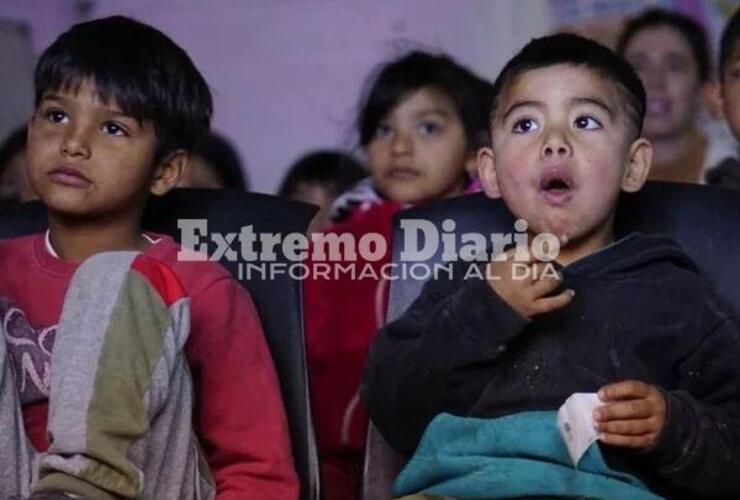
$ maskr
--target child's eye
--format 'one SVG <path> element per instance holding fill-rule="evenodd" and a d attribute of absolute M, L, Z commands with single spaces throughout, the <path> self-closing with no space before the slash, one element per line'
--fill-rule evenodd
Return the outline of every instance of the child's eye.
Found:
<path fill-rule="evenodd" d="M 522 134 L 537 130 L 538 126 L 537 122 L 532 119 L 528 118 L 524 118 L 515 122 L 512 131 L 517 134 Z"/>
<path fill-rule="evenodd" d="M 382 123 L 380 124 L 379 124 L 375 131 L 374 136 L 376 138 L 381 138 L 386 136 L 390 134 L 391 130 L 391 128 L 388 124 Z"/>
<path fill-rule="evenodd" d="M 418 128 L 420 133 L 423 135 L 433 135 L 441 132 L 443 127 L 438 123 L 429 121 L 424 122 L 420 123 Z"/>
<path fill-rule="evenodd" d="M 67 114 L 62 111 L 53 109 L 52 110 L 48 110 L 44 113 L 44 117 L 49 121 L 53 123 L 66 123 L 68 120 Z"/>
<path fill-rule="evenodd" d="M 590 130 L 596 130 L 602 128 L 602 126 L 600 122 L 594 118 L 589 116 L 581 116 L 576 119 L 574 123 L 575 127 L 579 129 Z"/>
<path fill-rule="evenodd" d="M 117 124 L 113 122 L 108 122 L 103 125 L 103 131 L 107 134 L 124 137 L 125 136 L 129 136 L 127 132 L 124 128 Z"/>

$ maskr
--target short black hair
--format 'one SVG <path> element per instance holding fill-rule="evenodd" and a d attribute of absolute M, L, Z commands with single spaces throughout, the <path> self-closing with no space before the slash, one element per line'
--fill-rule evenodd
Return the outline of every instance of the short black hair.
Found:
<path fill-rule="evenodd" d="M 214 132 L 210 132 L 198 142 L 193 150 L 193 154 L 201 156 L 212 167 L 214 172 L 220 180 L 225 189 L 244 191 L 249 189 L 249 183 L 239 155 L 233 145 L 224 137 Z"/>
<path fill-rule="evenodd" d="M 411 93 L 426 87 L 432 87 L 446 96 L 453 102 L 465 132 L 468 148 L 472 150 L 484 145 L 487 138 L 487 117 L 485 111 L 492 96 L 492 87 L 490 83 L 459 64 L 448 55 L 431 53 L 415 50 L 399 58 L 378 67 L 368 81 L 360 107 L 358 126 L 360 144 L 364 147 L 371 142 L 381 121 L 405 98 Z"/>
<path fill-rule="evenodd" d="M 637 74 L 628 62 L 608 48 L 592 40 L 575 34 L 561 33 L 532 40 L 504 66 L 494 84 L 494 96 L 489 113 L 491 123 L 494 118 L 502 94 L 519 76 L 528 71 L 561 64 L 586 67 L 616 86 L 623 98 L 623 103 L 629 119 L 636 131 L 636 136 L 640 135 L 645 114 L 646 100 L 645 90 Z"/>
<path fill-rule="evenodd" d="M 681 13 L 654 8 L 645 11 L 640 15 L 628 20 L 617 41 L 616 49 L 619 54 L 624 55 L 627 46 L 635 35 L 646 29 L 665 26 L 675 29 L 683 35 L 691 48 L 697 66 L 699 81 L 704 82 L 709 81 L 711 70 L 711 62 L 706 33 L 702 26 L 692 18 Z"/>
<path fill-rule="evenodd" d="M 294 194 L 298 186 L 304 183 L 321 185 L 328 193 L 330 197 L 335 198 L 364 178 L 368 176 L 367 171 L 358 161 L 346 153 L 336 150 L 318 150 L 306 154 L 292 164 L 278 191 L 280 197 L 289 198 Z"/>
<path fill-rule="evenodd" d="M 724 73 L 726 65 L 733 52 L 740 37 L 740 8 L 730 18 L 721 35 L 719 63 L 719 77 L 721 81 L 724 77 Z"/>
<path fill-rule="evenodd" d="M 212 97 L 206 82 L 185 51 L 159 30 L 129 18 L 120 15 L 77 24 L 61 35 L 42 54 L 36 66 L 34 77 L 36 107 L 46 93 L 54 91 L 76 91 L 85 79 L 94 83 L 97 93 L 106 103 L 114 99 L 124 112 L 140 121 L 147 120 L 152 122 L 158 139 L 157 162 L 176 149 L 191 151 L 196 143 L 209 130 L 212 111 Z"/>

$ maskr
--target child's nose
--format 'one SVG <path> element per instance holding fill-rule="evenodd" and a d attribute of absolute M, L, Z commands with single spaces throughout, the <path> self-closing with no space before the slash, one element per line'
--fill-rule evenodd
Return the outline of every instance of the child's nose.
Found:
<path fill-rule="evenodd" d="M 568 148 L 564 145 L 556 145 L 558 146 L 547 145 L 545 148 L 545 155 L 549 156 L 550 155 L 556 154 L 560 156 L 565 156 L 568 152 Z"/>
<path fill-rule="evenodd" d="M 406 154 L 410 152 L 411 148 L 411 142 L 410 138 L 408 134 L 402 131 L 394 131 L 392 135 L 391 145 L 391 149 L 392 153 L 397 154 Z"/>
<path fill-rule="evenodd" d="M 82 128 L 71 128 L 65 136 L 61 145 L 61 152 L 63 156 L 74 157 L 82 157 L 87 158 L 90 154 L 89 140 L 88 133 Z"/>
<path fill-rule="evenodd" d="M 571 153 L 571 147 L 565 135 L 559 132 L 553 131 L 547 135 L 543 143 L 541 152 L 543 157 L 560 156 L 569 156 Z"/>

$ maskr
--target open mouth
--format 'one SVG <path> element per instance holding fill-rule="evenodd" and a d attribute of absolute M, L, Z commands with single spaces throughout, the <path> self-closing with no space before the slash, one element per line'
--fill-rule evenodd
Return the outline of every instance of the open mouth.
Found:
<path fill-rule="evenodd" d="M 575 186 L 575 182 L 567 169 L 559 167 L 555 167 L 545 171 L 540 180 L 540 192 L 547 203 L 558 206 L 566 204 L 573 197 Z"/>
<path fill-rule="evenodd" d="M 557 179 L 552 179 L 547 182 L 542 188 L 543 190 L 548 191 L 556 191 L 567 190 L 571 188 L 569 182 L 565 179 L 559 178 L 555 178 Z"/>

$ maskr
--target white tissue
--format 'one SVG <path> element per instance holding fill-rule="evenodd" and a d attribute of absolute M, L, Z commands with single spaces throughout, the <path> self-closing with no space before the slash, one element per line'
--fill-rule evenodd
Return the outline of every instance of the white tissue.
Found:
<path fill-rule="evenodd" d="M 575 468 L 586 451 L 598 439 L 598 433 L 594 427 L 593 411 L 602 404 L 596 393 L 573 393 L 558 410 L 557 419 L 557 427 L 562 437 Z"/>

